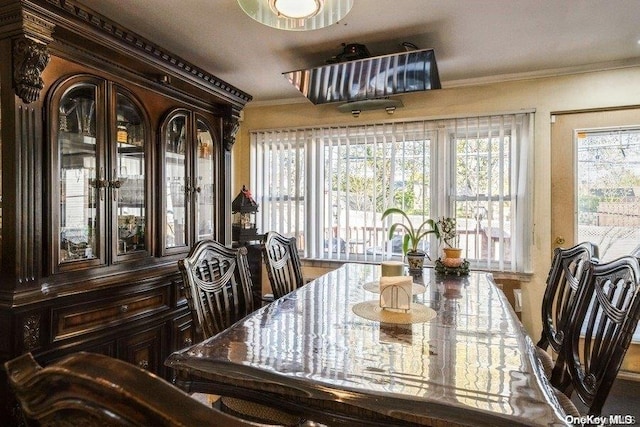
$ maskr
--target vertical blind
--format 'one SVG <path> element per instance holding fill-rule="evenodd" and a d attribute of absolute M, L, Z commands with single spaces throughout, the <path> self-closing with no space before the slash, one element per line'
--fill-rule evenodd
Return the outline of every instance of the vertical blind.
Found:
<path fill-rule="evenodd" d="M 251 186 L 260 207 L 257 219 L 261 232 L 273 230 L 296 238 L 301 255 L 307 258 L 380 262 L 384 259 L 402 258 L 401 235 L 388 237 L 388 226 L 401 218 L 393 218 L 383 223 L 381 213 L 389 207 L 402 207 L 417 225 L 428 218 L 457 217 L 458 244 L 474 267 L 505 271 L 529 271 L 529 251 L 531 228 L 529 179 L 533 114 L 523 113 L 436 120 L 422 120 L 349 126 L 332 126 L 295 129 L 276 129 L 251 132 Z M 439 256 L 438 241 L 431 235 L 420 245 L 434 260 Z"/>

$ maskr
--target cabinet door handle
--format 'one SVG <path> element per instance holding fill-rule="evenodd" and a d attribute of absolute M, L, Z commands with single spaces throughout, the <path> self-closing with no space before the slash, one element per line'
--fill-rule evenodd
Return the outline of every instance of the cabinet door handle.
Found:
<path fill-rule="evenodd" d="M 195 186 L 191 188 L 194 196 L 194 201 L 196 204 L 199 200 L 199 195 L 201 191 L 201 187 L 199 186 Z"/>
<path fill-rule="evenodd" d="M 112 181 L 109 181 L 109 185 L 112 190 L 113 201 L 117 203 L 118 195 L 118 189 L 122 187 L 123 182 L 118 178 L 117 170 L 115 168 L 113 171 L 113 177 L 116 179 Z"/>
<path fill-rule="evenodd" d="M 104 170 L 101 166 L 99 175 L 100 176 L 95 179 L 90 180 L 90 185 L 95 188 L 98 192 L 99 194 L 100 200 L 103 200 L 103 190 L 108 184 L 108 183 L 104 178 Z"/>
<path fill-rule="evenodd" d="M 149 365 L 149 364 L 148 360 L 141 360 L 138 362 L 138 366 L 143 369 L 148 369 Z"/>
<path fill-rule="evenodd" d="M 185 192 L 185 197 L 186 201 L 188 201 L 190 200 L 191 188 L 190 181 L 190 177 L 186 176 L 188 177 L 185 177 L 185 184 L 184 188 Z"/>
<path fill-rule="evenodd" d="M 100 176 L 98 180 L 97 181 L 97 186 L 99 193 L 99 197 L 102 202 L 104 199 L 104 190 L 107 186 L 108 184 L 106 180 L 105 179 L 104 167 L 100 167 Z"/>
<path fill-rule="evenodd" d="M 128 312 L 129 308 L 127 304 L 122 304 L 124 305 L 120 306 L 120 311 L 121 313 L 125 313 Z"/>

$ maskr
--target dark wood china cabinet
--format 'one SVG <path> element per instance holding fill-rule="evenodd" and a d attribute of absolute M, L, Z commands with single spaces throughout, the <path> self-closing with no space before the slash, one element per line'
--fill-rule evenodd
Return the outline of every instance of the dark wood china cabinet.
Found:
<path fill-rule="evenodd" d="M 72 0 L 0 0 L 0 141 L 0 363 L 30 351 L 42 365 L 79 350 L 98 352 L 130 362 L 171 380 L 173 374 L 162 365 L 169 352 L 193 343 L 193 331 L 177 264 L 195 242 L 208 237 L 230 244 L 230 156 L 241 111 L 251 96 Z M 17 424 L 17 406 L 8 389 L 3 367 L 0 371 L 0 425 Z"/>

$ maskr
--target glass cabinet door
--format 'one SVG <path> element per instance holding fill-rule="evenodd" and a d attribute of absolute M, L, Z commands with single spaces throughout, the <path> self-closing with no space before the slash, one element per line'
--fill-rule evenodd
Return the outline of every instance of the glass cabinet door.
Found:
<path fill-rule="evenodd" d="M 112 195 L 115 205 L 115 222 L 117 229 L 113 232 L 117 236 L 116 247 L 116 252 L 119 256 L 147 250 L 146 237 L 146 177 L 145 152 L 145 129 L 140 110 L 126 95 L 119 93 L 116 96 L 115 162 L 111 183 Z"/>
<path fill-rule="evenodd" d="M 150 255 L 148 225 L 149 206 L 148 163 L 149 143 L 148 121 L 141 106 L 129 92 L 104 79 L 88 76 L 77 76 L 61 82 L 54 90 L 49 108 L 52 138 L 51 167 L 50 181 L 47 185 L 52 194 L 50 226 L 53 231 L 50 260 L 52 272 L 77 270 L 102 265 L 109 265 Z"/>
<path fill-rule="evenodd" d="M 59 102 L 57 135 L 59 184 L 58 231 L 59 235 L 58 259 L 63 263 L 78 260 L 94 259 L 99 257 L 99 222 L 100 205 L 105 197 L 105 167 L 99 166 L 96 133 L 96 105 L 98 89 L 97 85 L 87 83 L 73 86 L 64 93 Z"/>
<path fill-rule="evenodd" d="M 165 158 L 165 189 L 166 193 L 165 204 L 165 218 L 166 222 L 165 233 L 165 248 L 186 247 L 188 243 L 187 238 L 187 183 L 187 159 L 186 155 L 187 133 L 187 117 L 184 113 L 173 117 L 166 125 L 164 134 Z"/>
<path fill-rule="evenodd" d="M 215 131 L 205 119 L 191 111 L 180 109 L 169 115 L 162 128 L 164 151 L 164 196 L 163 205 L 164 217 L 163 236 L 165 253 L 185 252 L 197 241 L 216 238 L 215 210 L 216 206 L 214 190 L 216 186 L 216 149 L 218 143 Z"/>
<path fill-rule="evenodd" d="M 204 121 L 197 119 L 196 124 L 197 152 L 195 189 L 196 207 L 196 241 L 207 239 L 213 239 L 213 223 L 215 203 L 214 202 L 214 174 L 213 137 L 212 133 Z"/>

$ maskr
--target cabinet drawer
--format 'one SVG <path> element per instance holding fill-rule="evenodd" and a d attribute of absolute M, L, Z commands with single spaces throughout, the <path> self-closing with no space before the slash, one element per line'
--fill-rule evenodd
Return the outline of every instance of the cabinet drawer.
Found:
<path fill-rule="evenodd" d="M 138 316 L 149 315 L 159 311 L 170 310 L 169 288 L 165 286 L 133 295 L 114 299 L 107 299 L 89 304 L 78 304 L 53 309 L 53 340 L 55 341 L 86 333 L 108 328 L 118 325 Z"/>

